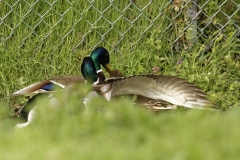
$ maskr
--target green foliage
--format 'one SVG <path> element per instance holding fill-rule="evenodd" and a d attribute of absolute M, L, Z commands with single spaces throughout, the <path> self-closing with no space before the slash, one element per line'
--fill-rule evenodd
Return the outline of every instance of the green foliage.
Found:
<path fill-rule="evenodd" d="M 239 108 L 225 113 L 199 110 L 190 110 L 186 112 L 171 111 L 155 115 L 146 111 L 146 109 L 135 106 L 130 102 L 126 100 L 115 100 L 111 102 L 107 102 L 97 98 L 85 112 L 83 108 L 83 104 L 77 100 L 78 94 L 69 99 L 68 103 L 62 103 L 63 95 L 58 99 L 60 102 L 59 108 L 52 108 L 48 106 L 48 101 L 42 101 L 37 109 L 38 113 L 38 117 L 31 125 L 26 128 L 18 129 L 11 129 L 17 123 L 17 119 L 1 119 L 0 124 L 1 131 L 0 136 L 1 143 L 0 146 L 1 152 L 0 159 L 20 159 L 64 159 L 68 158 L 73 159 L 153 159 L 199 159 L 210 158 L 224 159 L 228 158 L 235 159 L 239 156 L 238 149 L 240 147 L 237 140 L 239 136 L 239 129 L 238 125 L 240 114 Z M 100 103 L 105 106 L 99 106 Z"/>

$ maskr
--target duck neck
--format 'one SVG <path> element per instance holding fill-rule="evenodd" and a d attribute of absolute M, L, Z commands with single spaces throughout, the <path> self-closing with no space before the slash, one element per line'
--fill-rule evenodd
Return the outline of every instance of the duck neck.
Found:
<path fill-rule="evenodd" d="M 99 85 L 104 84 L 106 84 L 105 80 L 106 78 L 104 74 L 101 69 L 97 71 L 98 79 L 99 82 L 98 83 Z"/>

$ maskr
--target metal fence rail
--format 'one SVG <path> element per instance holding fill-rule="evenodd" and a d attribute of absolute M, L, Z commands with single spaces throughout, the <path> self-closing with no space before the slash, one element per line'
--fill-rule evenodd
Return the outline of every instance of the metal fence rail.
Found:
<path fill-rule="evenodd" d="M 55 49 L 71 39 L 73 52 L 81 46 L 90 45 L 94 47 L 104 43 L 115 49 L 122 46 L 122 42 L 127 41 L 133 47 L 144 41 L 152 40 L 170 44 L 170 49 L 176 52 L 185 49 L 189 49 L 195 44 L 203 44 L 211 48 L 212 44 L 220 35 L 223 41 L 231 37 L 235 37 L 239 38 L 240 32 L 240 4 L 235 0 L 217 0 L 219 1 L 204 0 L 200 1 L 196 0 L 167 0 L 163 1 L 145 0 L 118 1 L 114 0 L 90 0 L 86 1 L 78 0 L 73 1 L 69 0 L 14 0 L 2 0 L 0 3 L 1 44 L 5 46 L 12 42 L 14 38 L 18 39 L 18 47 L 24 47 L 33 41 L 38 41 L 36 47 L 42 46 L 46 43 L 53 43 Z"/>

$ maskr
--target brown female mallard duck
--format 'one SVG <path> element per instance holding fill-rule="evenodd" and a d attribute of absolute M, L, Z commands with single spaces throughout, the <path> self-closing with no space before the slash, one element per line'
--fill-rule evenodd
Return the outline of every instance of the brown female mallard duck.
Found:
<path fill-rule="evenodd" d="M 91 57 L 85 57 L 81 67 L 81 71 L 83 76 L 88 82 L 93 83 L 93 87 L 95 91 L 109 101 L 114 97 L 125 95 L 137 95 L 147 98 L 145 99 L 159 100 L 163 101 L 168 102 L 174 105 L 190 108 L 209 109 L 215 105 L 209 100 L 208 100 L 207 96 L 200 88 L 184 79 L 175 76 L 155 75 L 151 74 L 141 75 L 137 75 L 126 77 L 112 77 L 108 79 L 102 79 L 98 75 L 94 66 L 94 63 Z"/>

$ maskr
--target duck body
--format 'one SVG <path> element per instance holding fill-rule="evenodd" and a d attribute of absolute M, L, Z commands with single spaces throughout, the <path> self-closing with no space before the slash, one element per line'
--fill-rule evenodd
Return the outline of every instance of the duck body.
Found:
<path fill-rule="evenodd" d="M 41 93 L 48 92 L 53 90 L 53 88 L 64 88 L 72 84 L 80 82 L 80 83 L 84 83 L 85 81 L 86 80 L 82 77 L 76 76 L 59 76 L 49 79 L 45 80 L 34 84 L 32 84 L 18 91 L 13 93 L 10 95 L 8 96 L 14 96 L 26 94 L 37 93 Z M 94 64 L 94 69 L 98 69 L 95 71 L 99 72 L 99 75 L 102 75 L 101 79 L 105 79 L 105 75 L 103 74 L 101 68 L 101 64 L 109 73 L 110 74 L 114 74 L 115 72 L 111 70 L 110 66 L 109 65 L 110 59 L 109 52 L 103 47 L 96 47 L 98 48 L 94 49 L 90 55 L 90 56 L 93 60 Z M 89 69 L 91 69 L 90 66 Z"/>
<path fill-rule="evenodd" d="M 114 97 L 126 95 L 138 95 L 146 98 L 168 102 L 172 104 L 189 108 L 193 108 L 206 109 L 210 106 L 215 106 L 212 102 L 207 99 L 207 96 L 200 88 L 184 79 L 174 76 L 157 75 L 149 74 L 144 75 L 137 75 L 126 77 L 112 77 L 108 79 L 102 80 L 98 80 L 102 78 L 99 76 L 97 81 L 93 83 L 93 89 L 103 96 L 106 100 L 110 100 Z M 91 58 L 85 57 L 82 64 L 82 68 L 92 71 L 91 67 L 94 67 L 94 63 Z M 86 74 L 86 71 L 82 71 L 83 77 L 87 80 L 91 79 L 91 82 L 95 80 L 93 77 L 96 77 L 97 73 L 91 72 L 91 74 Z M 98 81 L 103 81 L 104 83 L 99 84 Z"/>
<path fill-rule="evenodd" d="M 86 81 L 83 77 L 75 76 L 58 76 L 50 79 L 35 83 L 28 86 L 18 91 L 13 93 L 8 96 L 16 96 L 28 94 L 36 94 L 26 102 L 24 106 L 20 111 L 20 117 L 21 117 L 27 121 L 28 122 L 21 124 L 19 124 L 15 127 L 19 128 L 27 126 L 32 120 L 35 114 L 36 102 L 36 100 L 43 96 L 47 96 L 50 98 L 55 98 L 50 94 L 53 92 L 60 89 L 60 90 L 77 83 L 86 83 Z M 112 71 L 108 63 L 110 62 L 109 52 L 104 48 L 102 47 L 97 47 L 90 55 L 94 60 L 94 72 L 97 72 L 99 77 L 101 75 L 101 79 L 105 79 L 105 75 L 103 73 L 101 69 L 101 65 L 108 71 L 110 75 L 114 75 L 121 74 L 118 70 L 114 70 Z M 99 69 L 96 71 L 96 67 Z M 92 67 L 87 67 L 90 68 Z"/>

